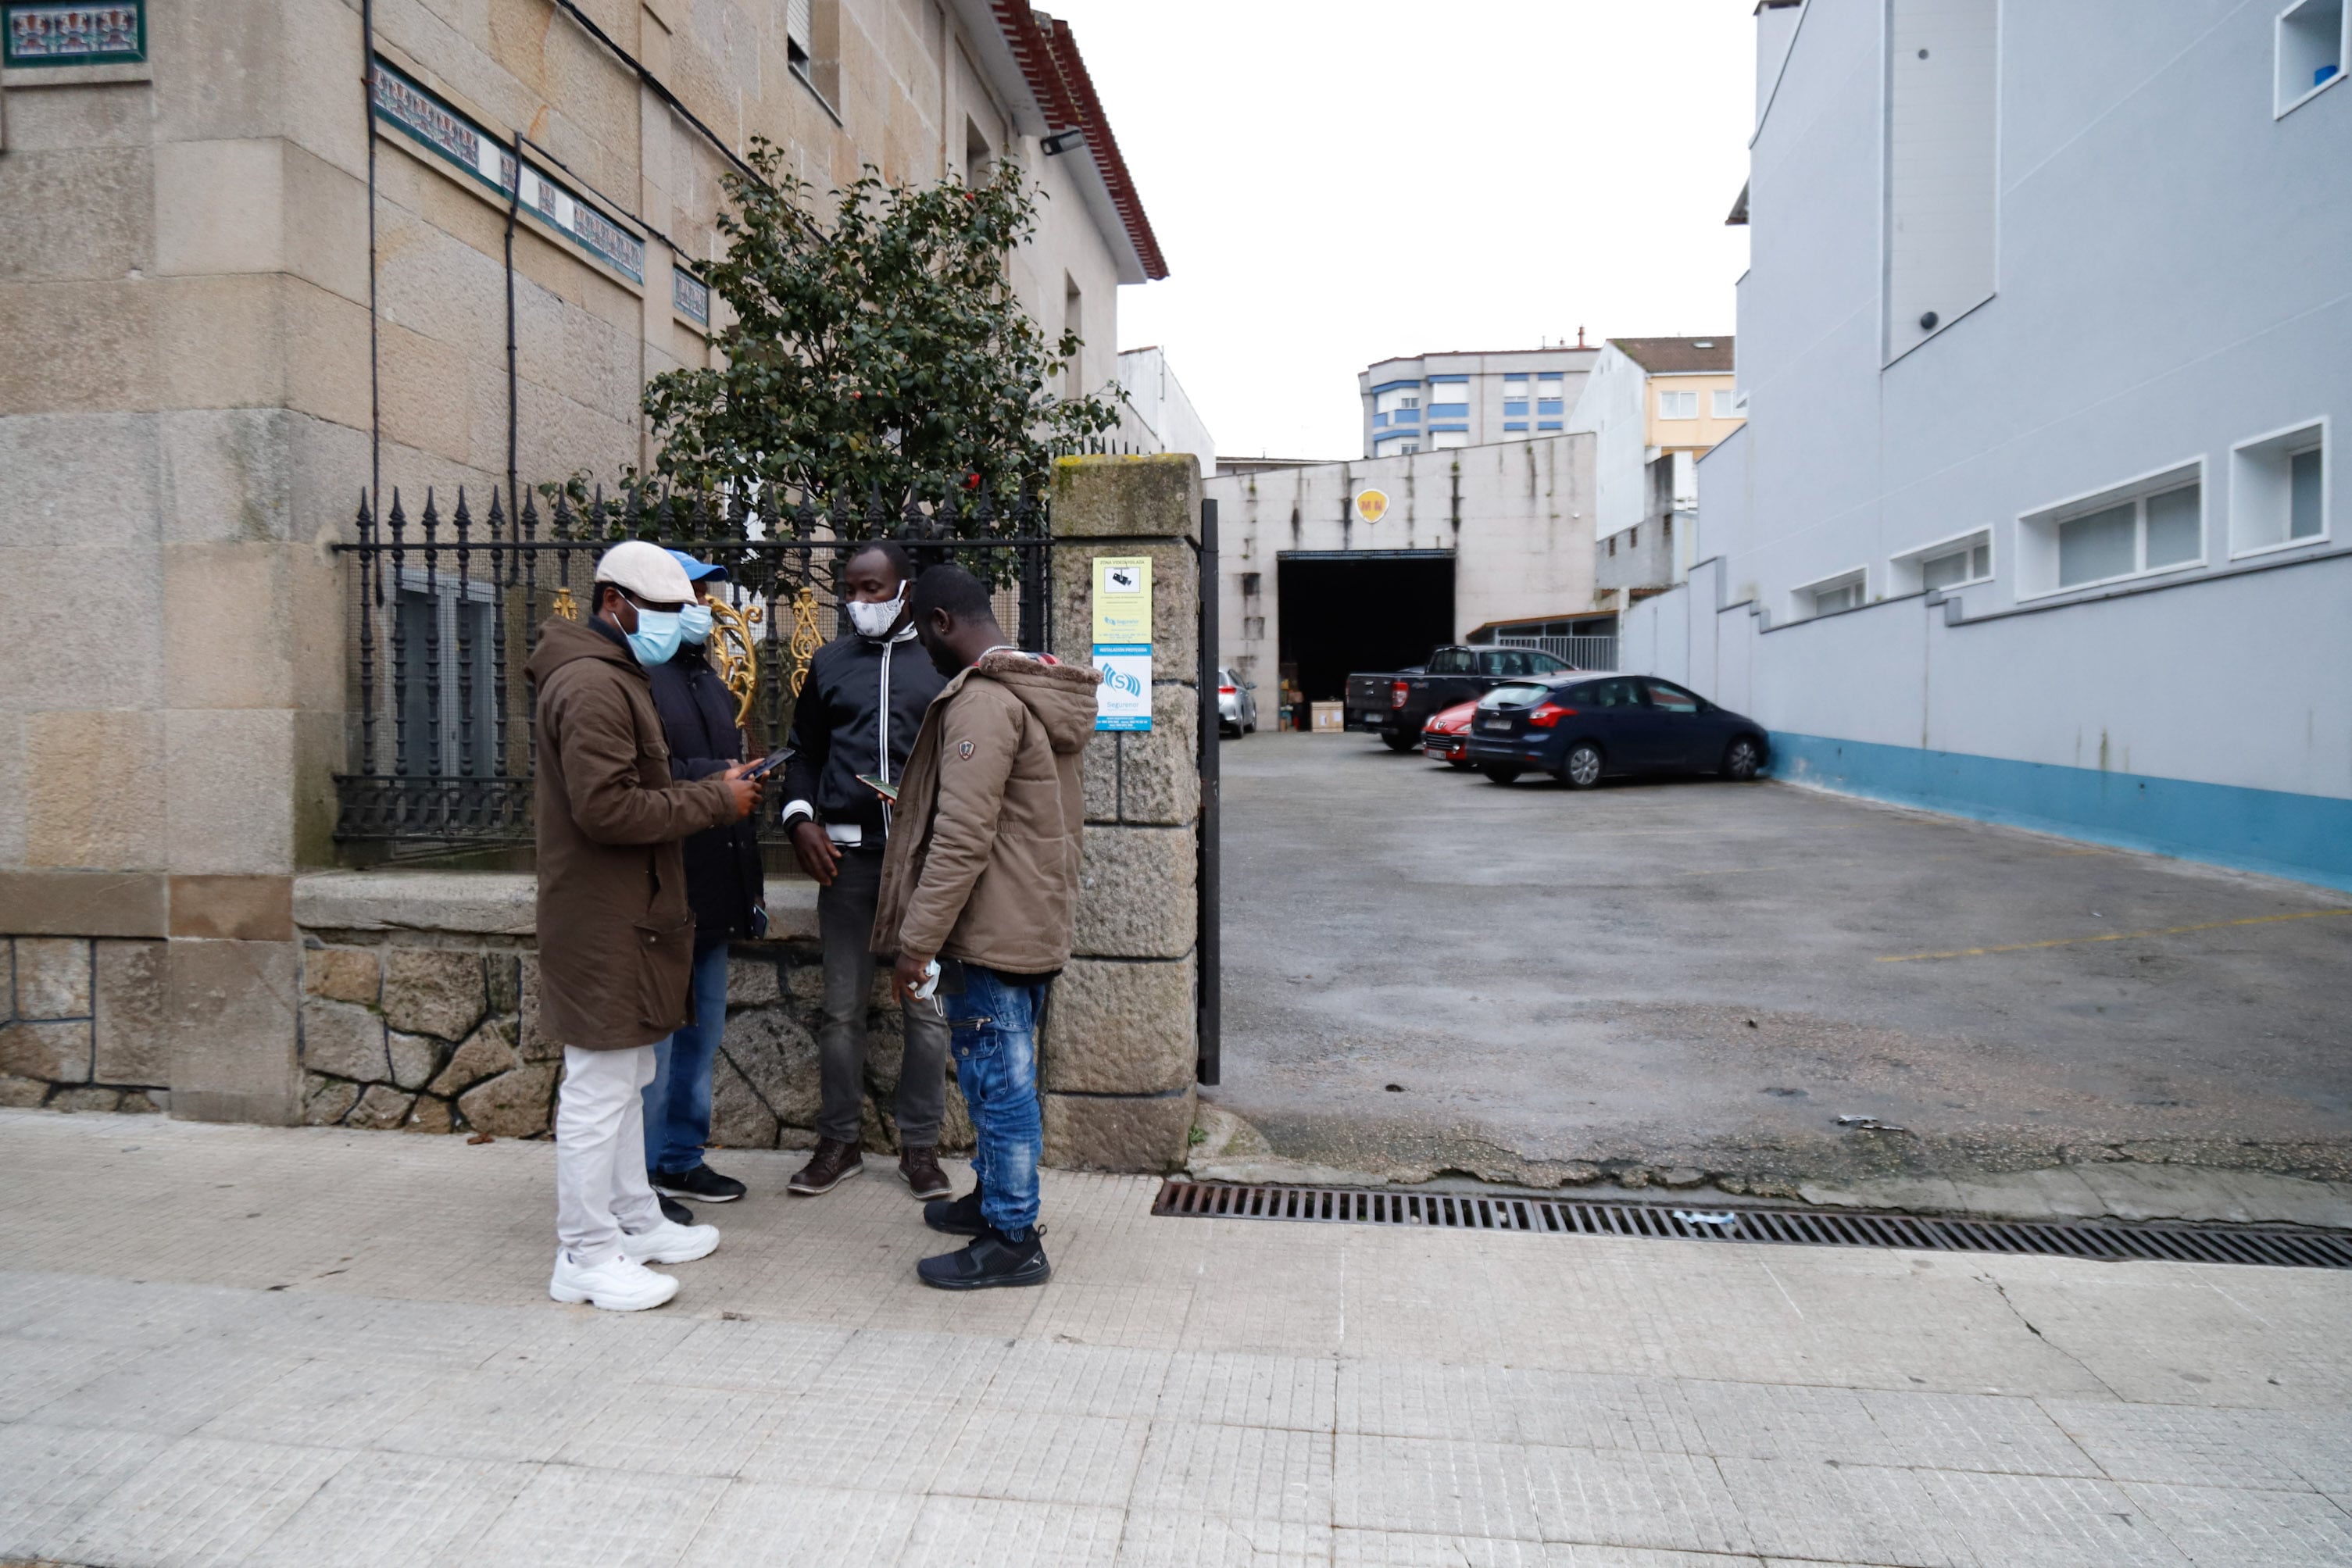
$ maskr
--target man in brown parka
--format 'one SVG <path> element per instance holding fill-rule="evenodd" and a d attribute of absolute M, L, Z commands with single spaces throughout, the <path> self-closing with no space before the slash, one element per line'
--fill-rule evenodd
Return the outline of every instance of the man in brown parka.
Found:
<path fill-rule="evenodd" d="M 1037 1089 L 1036 1030 L 1052 980 L 1070 957 L 1078 891 L 1084 807 L 1079 758 L 1096 726 L 1097 672 L 1013 647 L 994 619 L 986 586 L 960 568 L 938 565 L 922 573 L 913 591 L 914 624 L 927 653 L 949 683 L 929 707 L 901 779 L 894 832 L 886 854 L 872 942 L 877 954 L 895 954 L 894 980 L 908 1007 L 940 1006 L 949 1024 L 955 1076 L 976 1130 L 974 1193 L 926 1204 L 925 1219 L 936 1230 L 974 1238 L 965 1249 L 921 1260 L 918 1274 L 926 1285 L 958 1290 L 1042 1284 L 1051 1273 L 1036 1228 L 1042 1122 Z"/>
<path fill-rule="evenodd" d="M 541 1028 L 564 1046 L 564 1076 L 555 1124 L 559 1249 L 549 1291 L 554 1300 L 627 1312 L 659 1305 L 676 1294 L 677 1281 L 645 1267 L 702 1258 L 718 1246 L 717 1228 L 667 1220 L 645 1172 L 642 1089 L 655 1076 L 655 1046 L 689 1020 L 694 924 L 688 900 L 681 842 L 689 834 L 738 821 L 757 807 L 761 789 L 745 762 L 707 779 L 675 784 L 646 668 L 667 661 L 680 644 L 679 613 L 695 596 L 682 567 L 661 548 L 635 539 L 613 547 L 598 562 L 588 620 L 550 619 L 526 667 L 536 690 L 537 925 Z"/>

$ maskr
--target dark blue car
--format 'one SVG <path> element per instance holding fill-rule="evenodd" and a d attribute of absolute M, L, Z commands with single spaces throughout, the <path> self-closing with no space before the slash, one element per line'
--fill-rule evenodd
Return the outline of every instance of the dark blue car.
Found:
<path fill-rule="evenodd" d="M 1609 775 L 1649 773 L 1718 773 L 1732 779 L 1752 779 L 1768 758 L 1763 727 L 1670 682 L 1646 675 L 1583 673 L 1544 684 L 1527 683 L 1500 686 L 1481 699 L 1470 727 L 1466 756 L 1470 763 L 1495 782 L 1509 783 L 1529 770 L 1548 771 L 1573 789 L 1591 789 Z"/>

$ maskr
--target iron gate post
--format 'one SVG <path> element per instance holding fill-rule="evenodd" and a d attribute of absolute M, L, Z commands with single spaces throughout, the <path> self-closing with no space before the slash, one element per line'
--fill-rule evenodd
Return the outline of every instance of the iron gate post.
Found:
<path fill-rule="evenodd" d="M 1220 1082 L 1222 1001 L 1221 932 L 1220 752 L 1222 735 L 1219 661 L 1218 501 L 1205 498 L 1201 504 L 1200 618 L 1198 685 L 1201 806 L 1198 885 L 1198 1053 L 1196 1075 L 1198 1083 L 1213 1087 Z"/>

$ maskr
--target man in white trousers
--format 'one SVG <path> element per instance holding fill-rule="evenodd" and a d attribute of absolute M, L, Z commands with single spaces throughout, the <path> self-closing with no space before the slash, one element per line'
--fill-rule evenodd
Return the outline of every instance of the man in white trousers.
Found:
<path fill-rule="evenodd" d="M 539 999 L 542 1029 L 563 1044 L 565 1071 L 555 1124 L 559 1249 L 549 1288 L 553 1300 L 624 1312 L 659 1306 L 676 1295 L 677 1280 L 646 1266 L 702 1259 L 719 1244 L 717 1228 L 667 1220 L 646 1174 L 642 1091 L 656 1071 L 654 1047 L 690 1019 L 694 931 L 680 842 L 690 834 L 740 820 L 756 808 L 761 789 L 746 761 L 704 779 L 675 784 L 646 669 L 667 661 L 681 643 L 679 614 L 696 596 L 682 567 L 663 549 L 635 539 L 614 546 L 598 562 L 588 619 L 550 618 L 526 668 L 536 688 Z"/>

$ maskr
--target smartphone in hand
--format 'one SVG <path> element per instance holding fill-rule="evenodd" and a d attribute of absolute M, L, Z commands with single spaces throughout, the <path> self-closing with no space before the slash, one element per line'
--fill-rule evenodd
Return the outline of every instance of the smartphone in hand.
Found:
<path fill-rule="evenodd" d="M 898 786 L 875 775 L 858 774 L 856 779 L 872 789 L 886 800 L 895 804 L 898 797 Z"/>
<path fill-rule="evenodd" d="M 741 776 L 748 779 L 759 779 L 784 765 L 793 753 L 790 747 L 770 754 Z"/>

